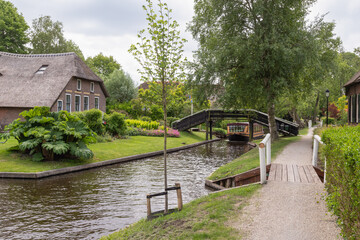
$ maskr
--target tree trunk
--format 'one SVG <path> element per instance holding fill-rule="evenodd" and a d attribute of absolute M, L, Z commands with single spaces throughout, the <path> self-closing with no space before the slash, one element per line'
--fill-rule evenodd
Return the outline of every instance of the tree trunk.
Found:
<path fill-rule="evenodd" d="M 317 92 L 316 102 L 315 103 L 314 110 L 312 118 L 313 125 L 315 125 L 316 121 L 316 117 L 318 112 L 319 98 L 319 92 Z"/>
<path fill-rule="evenodd" d="M 164 185 L 165 189 L 164 190 L 166 191 L 168 185 L 167 182 L 167 120 L 166 95 L 166 89 L 165 82 L 163 79 L 162 84 L 163 107 L 164 115 Z M 165 209 L 164 213 L 167 213 L 168 211 L 168 196 L 166 193 L 165 198 Z"/>
<path fill-rule="evenodd" d="M 269 98 L 268 105 L 268 116 L 269 128 L 271 136 L 271 141 L 273 142 L 279 138 L 279 137 L 276 124 L 275 117 L 275 105 L 273 99 L 271 101 Z"/>
<path fill-rule="evenodd" d="M 304 128 L 305 126 L 302 122 L 297 113 L 297 109 L 294 107 L 293 107 L 290 113 L 291 116 L 294 120 L 299 126 L 300 128 Z"/>

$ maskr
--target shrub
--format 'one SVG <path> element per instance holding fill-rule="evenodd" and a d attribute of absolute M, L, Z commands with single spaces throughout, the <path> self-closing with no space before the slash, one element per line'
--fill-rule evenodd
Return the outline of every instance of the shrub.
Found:
<path fill-rule="evenodd" d="M 335 119 L 331 117 L 328 117 L 328 125 L 334 125 L 335 123 Z M 326 125 L 326 117 L 322 117 L 321 120 L 323 121 L 323 125 Z"/>
<path fill-rule="evenodd" d="M 172 127 L 172 123 L 180 119 L 181 118 L 173 117 L 167 117 L 167 125 L 170 127 Z"/>
<path fill-rule="evenodd" d="M 214 135 L 220 138 L 225 138 L 227 134 L 227 131 L 221 128 L 213 128 L 212 130 Z"/>
<path fill-rule="evenodd" d="M 114 112 L 109 115 L 106 115 L 105 118 L 105 123 L 106 121 L 105 127 L 107 132 L 113 136 L 120 136 L 125 134 L 126 128 L 126 124 L 124 118 L 125 117 L 121 114 L 116 112 Z"/>
<path fill-rule="evenodd" d="M 350 126 L 345 127 L 329 128 L 324 131 L 322 135 L 322 139 L 325 144 L 324 150 L 327 161 L 327 182 L 326 186 L 328 193 L 327 201 L 328 205 L 338 217 L 338 222 L 342 230 L 342 234 L 345 239 L 357 239 L 360 235 L 360 180 L 360 150 L 359 146 L 360 138 L 360 126 L 354 127 Z"/>
<path fill-rule="evenodd" d="M 146 136 L 154 136 L 163 137 L 165 132 L 165 131 L 160 129 L 156 130 L 149 130 L 139 129 L 139 135 Z M 180 134 L 178 130 L 170 129 L 168 129 L 167 134 L 168 137 L 180 137 Z"/>
<path fill-rule="evenodd" d="M 78 113 L 74 113 L 77 115 L 88 125 L 90 129 L 100 135 L 103 135 L 105 132 L 105 127 L 103 123 L 103 112 L 97 109 L 93 109 Z"/>
<path fill-rule="evenodd" d="M 151 121 L 153 120 L 149 117 L 147 116 L 143 116 L 139 119 L 142 121 L 152 122 Z"/>
<path fill-rule="evenodd" d="M 86 144 L 95 141 L 94 134 L 84 122 L 76 115 L 72 115 L 65 111 L 55 112 L 50 112 L 49 107 L 36 107 L 28 111 L 23 111 L 20 115 L 26 120 L 17 119 L 10 124 L 5 128 L 10 132 L 2 134 L 1 138 L 8 138 L 12 136 L 19 142 L 19 148 L 22 152 L 29 153 L 34 161 L 40 161 L 44 159 L 49 160 L 54 160 L 66 156 L 71 156 L 79 158 L 92 158 L 93 154 L 91 150 L 87 148 Z"/>
<path fill-rule="evenodd" d="M 127 127 L 125 134 L 125 135 L 130 136 L 136 136 L 140 135 L 140 133 L 139 129 L 132 127 Z"/>
<path fill-rule="evenodd" d="M 134 127 L 142 129 L 147 129 L 149 130 L 154 129 L 158 129 L 159 125 L 159 123 L 154 121 L 149 122 L 145 121 L 130 119 L 126 119 L 125 121 L 128 127 Z"/>

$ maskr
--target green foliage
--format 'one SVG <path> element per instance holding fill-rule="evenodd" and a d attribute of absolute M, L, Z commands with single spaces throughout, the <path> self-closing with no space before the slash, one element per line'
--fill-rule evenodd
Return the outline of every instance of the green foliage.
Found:
<path fill-rule="evenodd" d="M 142 121 L 146 121 L 149 122 L 153 120 L 151 118 L 146 116 L 144 116 L 140 117 L 140 120 Z"/>
<path fill-rule="evenodd" d="M 348 126 L 344 127 L 330 128 L 322 132 L 322 141 L 326 144 L 324 148 L 327 163 L 327 181 L 326 186 L 328 193 L 327 201 L 329 208 L 333 210 L 335 215 L 338 216 L 338 223 L 342 230 L 343 237 L 346 239 L 358 239 L 360 235 L 360 180 L 360 153 L 359 149 L 360 135 L 360 126 Z"/>
<path fill-rule="evenodd" d="M 126 129 L 126 124 L 124 118 L 125 117 L 121 114 L 116 112 L 114 112 L 109 115 L 106 115 L 105 117 L 106 125 L 106 131 L 113 136 L 118 136 L 125 135 Z"/>
<path fill-rule="evenodd" d="M 4 137 L 8 138 L 11 136 L 16 138 L 19 144 L 19 149 L 23 152 L 29 153 L 33 158 L 34 161 L 49 160 L 54 160 L 66 156 L 74 156 L 78 158 L 88 159 L 93 157 L 92 151 L 87 148 L 86 144 L 95 140 L 93 133 L 80 118 L 65 111 L 55 112 L 50 112 L 49 107 L 36 107 L 28 111 L 23 111 L 20 115 L 26 120 L 17 119 L 10 124 L 5 128 L 10 132 Z"/>
<path fill-rule="evenodd" d="M 172 123 L 180 119 L 181 118 L 173 117 L 168 117 L 168 127 L 172 127 Z"/>
<path fill-rule="evenodd" d="M 158 129 L 159 127 L 159 123 L 155 121 L 149 121 L 151 122 L 138 120 L 130 119 L 126 119 L 125 121 L 128 127 L 135 127 L 141 129 L 147 129 L 149 130 L 154 129 Z"/>
<path fill-rule="evenodd" d="M 25 45 L 29 42 L 27 35 L 27 31 L 29 27 L 21 14 L 19 14 L 17 10 L 11 2 L 3 0 L 0 0 L 0 51 L 15 53 L 26 53 L 27 49 Z"/>
<path fill-rule="evenodd" d="M 84 60 L 83 54 L 78 45 L 77 45 L 71 40 L 66 40 L 64 36 L 63 29 L 63 24 L 58 21 L 53 22 L 50 16 L 43 16 L 33 20 L 32 27 L 30 33 L 30 40 L 32 47 L 31 52 L 35 54 L 61 53 L 68 52 L 75 52 L 80 58 Z"/>
<path fill-rule="evenodd" d="M 335 125 L 336 121 L 335 122 L 335 118 L 329 117 L 328 118 L 328 124 L 331 125 Z M 322 117 L 321 120 L 323 121 L 323 125 L 326 125 L 326 117 Z"/>
<path fill-rule="evenodd" d="M 105 127 L 103 123 L 103 112 L 97 109 L 90 109 L 90 110 L 77 113 L 72 113 L 79 116 L 81 120 L 85 122 L 91 130 L 100 135 L 103 135 L 105 132 Z"/>
<path fill-rule="evenodd" d="M 214 135 L 220 138 L 225 138 L 227 134 L 227 131 L 221 128 L 213 128 L 212 130 L 213 134 L 216 134 Z"/>
<path fill-rule="evenodd" d="M 105 56 L 101 53 L 99 53 L 99 54 L 93 57 L 89 57 L 86 59 L 86 63 L 93 71 L 95 73 L 98 75 L 106 78 L 110 76 L 110 74 L 116 70 L 120 70 L 121 68 L 120 64 L 115 60 L 113 56 L 108 56 L 110 57 Z"/>
<path fill-rule="evenodd" d="M 136 97 L 137 91 L 137 90 L 134 85 L 134 83 L 129 74 L 126 73 L 122 70 L 115 69 L 109 76 L 107 80 L 105 81 L 105 85 L 107 89 L 110 96 L 110 101 L 125 102 L 127 102 L 131 100 Z"/>

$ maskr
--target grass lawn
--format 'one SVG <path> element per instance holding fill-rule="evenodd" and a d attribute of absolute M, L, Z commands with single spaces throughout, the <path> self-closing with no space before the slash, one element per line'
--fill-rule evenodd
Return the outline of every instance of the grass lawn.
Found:
<path fill-rule="evenodd" d="M 81 160 L 67 159 L 60 161 L 55 161 L 33 162 L 28 156 L 15 152 L 8 151 L 9 148 L 17 145 L 17 141 L 12 138 L 5 144 L 0 144 L 0 172 L 38 172 L 61 168 L 108 160 L 112 159 L 161 150 L 163 149 L 163 137 L 134 136 L 127 139 L 120 139 L 113 142 L 92 144 L 88 146 L 94 153 L 94 158 L 89 160 Z M 190 133 L 186 132 L 181 132 L 181 138 L 168 138 L 168 148 L 172 148 L 195 143 L 205 140 L 205 134 L 201 132 L 194 132 Z"/>
<path fill-rule="evenodd" d="M 210 180 L 216 180 L 235 175 L 242 173 L 260 166 L 259 157 L 259 151 L 257 147 L 244 154 L 238 158 L 227 164 L 222 166 L 214 172 L 207 178 Z M 276 142 L 271 144 L 271 157 L 273 161 L 280 152 L 289 144 L 293 142 L 297 141 L 302 137 L 297 136 L 295 137 L 282 137 Z M 300 130 L 299 135 L 306 135 L 309 129 L 305 128 L 305 129 Z M 261 139 L 254 142 L 258 143 L 257 144 L 261 142 Z"/>
<path fill-rule="evenodd" d="M 132 225 L 108 236 L 102 237 L 101 240 L 129 239 L 229 239 L 238 239 L 241 234 L 239 231 L 229 226 L 229 222 L 241 213 L 241 209 L 245 206 L 246 200 L 256 192 L 260 185 L 253 185 L 247 187 L 229 190 L 208 195 L 195 200 L 185 205 L 182 211 L 178 212 L 149 221 L 143 219 Z"/>

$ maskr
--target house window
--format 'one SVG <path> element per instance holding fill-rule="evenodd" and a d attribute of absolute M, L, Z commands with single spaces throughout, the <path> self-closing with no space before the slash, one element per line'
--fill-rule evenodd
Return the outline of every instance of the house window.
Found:
<path fill-rule="evenodd" d="M 58 112 L 63 110 L 63 101 L 62 100 L 58 100 L 57 105 L 57 110 Z"/>
<path fill-rule="evenodd" d="M 66 94 L 66 111 L 71 112 L 71 95 L 70 94 Z"/>
<path fill-rule="evenodd" d="M 49 66 L 47 65 L 43 65 L 37 70 L 36 74 L 43 74 L 47 68 Z"/>
<path fill-rule="evenodd" d="M 81 90 L 81 79 L 77 79 L 77 90 Z"/>
<path fill-rule="evenodd" d="M 95 97 L 95 109 L 99 109 L 99 98 L 97 97 Z"/>
<path fill-rule="evenodd" d="M 87 110 L 89 110 L 89 96 L 84 96 L 84 111 Z"/>
<path fill-rule="evenodd" d="M 75 111 L 81 111 L 81 106 L 80 108 L 81 104 L 81 96 L 79 95 L 75 95 Z"/>
<path fill-rule="evenodd" d="M 90 92 L 94 92 L 94 82 L 91 82 L 90 85 Z"/>
<path fill-rule="evenodd" d="M 356 95 L 352 95 L 354 96 L 351 96 L 351 122 L 354 123 L 356 122 L 356 108 L 357 110 L 356 103 Z"/>

